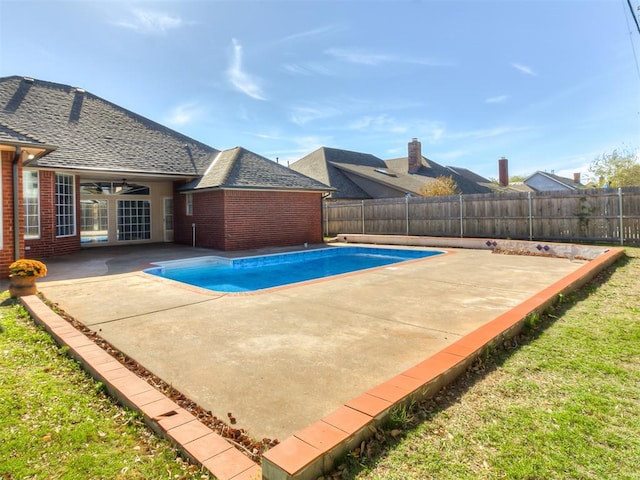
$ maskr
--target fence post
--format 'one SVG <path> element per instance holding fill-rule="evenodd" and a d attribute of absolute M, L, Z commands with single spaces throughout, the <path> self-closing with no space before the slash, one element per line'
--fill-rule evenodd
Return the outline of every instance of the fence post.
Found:
<path fill-rule="evenodd" d="M 529 241 L 532 241 L 533 236 L 532 219 L 532 202 L 531 191 L 527 192 L 528 196 L 528 201 L 529 221 Z"/>
<path fill-rule="evenodd" d="M 620 186 L 618 189 L 619 211 L 620 236 L 620 245 L 623 246 L 624 244 L 624 231 L 623 210 L 623 206 L 622 189 Z"/>
<path fill-rule="evenodd" d="M 409 236 L 409 230 L 410 232 L 409 225 L 409 205 L 408 207 L 409 196 L 407 195 L 405 195 L 405 208 L 406 228 L 406 235 Z"/>
<path fill-rule="evenodd" d="M 364 204 L 364 200 L 362 200 L 361 203 L 361 211 L 362 229 L 362 234 L 365 234 L 365 221 Z"/>
<path fill-rule="evenodd" d="M 459 196 L 460 208 L 460 238 L 463 238 L 463 196 L 462 192 Z"/>

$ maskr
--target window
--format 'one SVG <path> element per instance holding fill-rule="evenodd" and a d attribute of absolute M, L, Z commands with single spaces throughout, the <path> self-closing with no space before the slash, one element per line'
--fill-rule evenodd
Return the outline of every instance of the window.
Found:
<path fill-rule="evenodd" d="M 108 242 L 108 204 L 107 200 L 86 199 L 82 199 L 80 203 L 81 211 L 81 243 Z"/>
<path fill-rule="evenodd" d="M 103 181 L 83 181 L 80 185 L 80 190 L 81 194 L 88 195 L 150 195 L 150 187 L 145 185 L 131 184 L 124 180 L 119 182 Z"/>
<path fill-rule="evenodd" d="M 117 241 L 140 240 L 147 240 L 151 238 L 150 231 L 150 201 L 146 200 L 118 200 L 117 205 L 117 220 L 118 224 L 117 237 Z"/>
<path fill-rule="evenodd" d="M 192 216 L 193 214 L 193 194 L 191 193 L 187 193 L 186 196 L 186 215 L 188 216 Z"/>
<path fill-rule="evenodd" d="M 35 239 L 40 237 L 39 208 L 39 176 L 38 171 L 32 170 L 23 170 L 23 193 L 24 215 L 24 239 Z"/>
<path fill-rule="evenodd" d="M 75 199 L 74 178 L 72 175 L 60 174 L 55 174 L 55 181 L 56 209 L 56 233 L 57 237 L 70 236 L 75 235 L 76 231 L 75 218 Z"/>

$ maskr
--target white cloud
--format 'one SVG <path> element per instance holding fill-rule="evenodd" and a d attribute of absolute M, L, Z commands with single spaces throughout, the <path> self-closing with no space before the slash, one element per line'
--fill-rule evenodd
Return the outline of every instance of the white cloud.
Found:
<path fill-rule="evenodd" d="M 340 31 L 344 28 L 339 25 L 328 25 L 293 34 L 284 37 L 277 42 L 286 42 L 294 40 L 298 40 L 304 38 L 319 36 L 334 32 Z"/>
<path fill-rule="evenodd" d="M 400 133 L 406 133 L 408 129 L 405 125 L 400 124 L 396 119 L 385 114 L 381 114 L 376 116 L 364 116 L 356 120 L 349 125 L 349 128 L 355 130 L 359 130 L 379 132 Z"/>
<path fill-rule="evenodd" d="M 460 149 L 456 150 L 452 150 L 444 152 L 438 153 L 437 158 L 440 160 L 455 160 L 469 155 L 471 152 L 467 150 Z"/>
<path fill-rule="evenodd" d="M 489 129 L 483 129 L 447 134 L 445 134 L 447 139 L 480 139 L 491 138 L 523 132 L 531 130 L 530 127 L 508 127 L 496 127 Z"/>
<path fill-rule="evenodd" d="M 375 66 L 387 63 L 400 63 L 439 67 L 449 66 L 454 66 L 455 63 L 430 59 L 386 54 L 382 53 L 366 52 L 366 51 L 351 49 L 332 48 L 325 50 L 325 54 L 333 57 L 339 60 L 357 64 Z"/>
<path fill-rule="evenodd" d="M 311 76 L 319 74 L 322 75 L 331 75 L 332 71 L 325 66 L 320 63 L 316 62 L 305 62 L 303 63 L 297 63 L 287 64 L 283 65 L 283 69 L 290 74 L 306 76 Z"/>
<path fill-rule="evenodd" d="M 312 121 L 330 117 L 337 115 L 341 113 L 340 109 L 332 106 L 320 105 L 308 105 L 302 106 L 293 107 L 290 117 L 292 122 L 298 125 L 303 125 Z"/>
<path fill-rule="evenodd" d="M 173 108 L 165 118 L 164 121 L 171 126 L 181 126 L 192 122 L 202 117 L 204 109 L 195 102 L 187 102 L 189 103 L 184 103 Z"/>
<path fill-rule="evenodd" d="M 134 17 L 130 20 L 117 22 L 116 25 L 133 30 L 139 33 L 150 34 L 165 34 L 168 30 L 179 28 L 186 23 L 179 17 L 175 17 L 163 12 L 157 11 L 137 9 L 133 9 L 131 12 Z"/>
<path fill-rule="evenodd" d="M 242 62 L 243 48 L 235 38 L 232 39 L 233 45 L 233 54 L 229 68 L 227 71 L 227 77 L 230 83 L 238 90 L 244 93 L 250 97 L 259 100 L 266 100 L 266 98 L 257 80 L 245 72 L 242 67 Z"/>
<path fill-rule="evenodd" d="M 504 103 L 510 97 L 507 95 L 499 95 L 501 96 L 496 96 L 487 98 L 485 99 L 485 103 L 493 104 L 498 103 Z"/>
<path fill-rule="evenodd" d="M 531 67 L 527 66 L 517 63 L 512 63 L 512 66 L 519 71 L 527 75 L 533 76 L 537 76 L 537 73 L 533 71 Z"/>

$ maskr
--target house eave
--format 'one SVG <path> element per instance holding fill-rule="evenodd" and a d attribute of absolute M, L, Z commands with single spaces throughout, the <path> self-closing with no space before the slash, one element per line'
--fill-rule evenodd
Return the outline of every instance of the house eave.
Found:
<path fill-rule="evenodd" d="M 15 141 L 5 141 L 0 142 L 0 149 L 15 153 L 19 149 L 23 152 L 34 157 L 23 162 L 23 164 L 34 161 L 56 150 L 58 147 L 53 145 L 29 142 Z"/>
<path fill-rule="evenodd" d="M 277 187 L 241 186 L 214 186 L 210 187 L 183 189 L 179 189 L 179 193 L 195 193 L 215 191 L 271 191 L 269 192 L 277 191 L 291 193 L 328 193 L 336 190 L 335 188 L 325 189 L 314 189 L 292 188 Z"/>
<path fill-rule="evenodd" d="M 167 181 L 182 180 L 190 180 L 198 177 L 194 174 L 172 173 L 144 172 L 133 170 L 106 170 L 99 168 L 85 167 L 81 168 L 75 167 L 68 167 L 46 166 L 25 164 L 26 167 L 43 171 L 62 171 L 77 175 L 84 177 L 97 178 L 106 178 L 121 179 L 125 176 L 129 181 L 135 178 L 151 180 Z"/>

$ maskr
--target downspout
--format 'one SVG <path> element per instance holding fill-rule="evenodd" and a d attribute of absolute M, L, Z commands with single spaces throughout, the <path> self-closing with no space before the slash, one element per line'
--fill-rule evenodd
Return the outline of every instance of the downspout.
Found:
<path fill-rule="evenodd" d="M 20 146 L 16 146 L 16 150 L 12 164 L 12 172 L 13 190 L 12 194 L 13 204 L 13 224 L 14 236 L 13 240 L 14 244 L 14 261 L 19 259 L 21 257 L 20 246 L 19 212 L 19 203 L 20 199 L 19 196 L 18 165 L 22 152 Z"/>
<path fill-rule="evenodd" d="M 329 236 L 328 227 L 328 213 L 327 209 L 326 200 L 330 195 L 330 193 L 322 193 L 320 201 L 321 205 L 321 217 L 320 221 L 321 225 L 321 233 L 323 237 L 327 237 Z M 324 238 L 321 240 L 324 242 Z"/>

